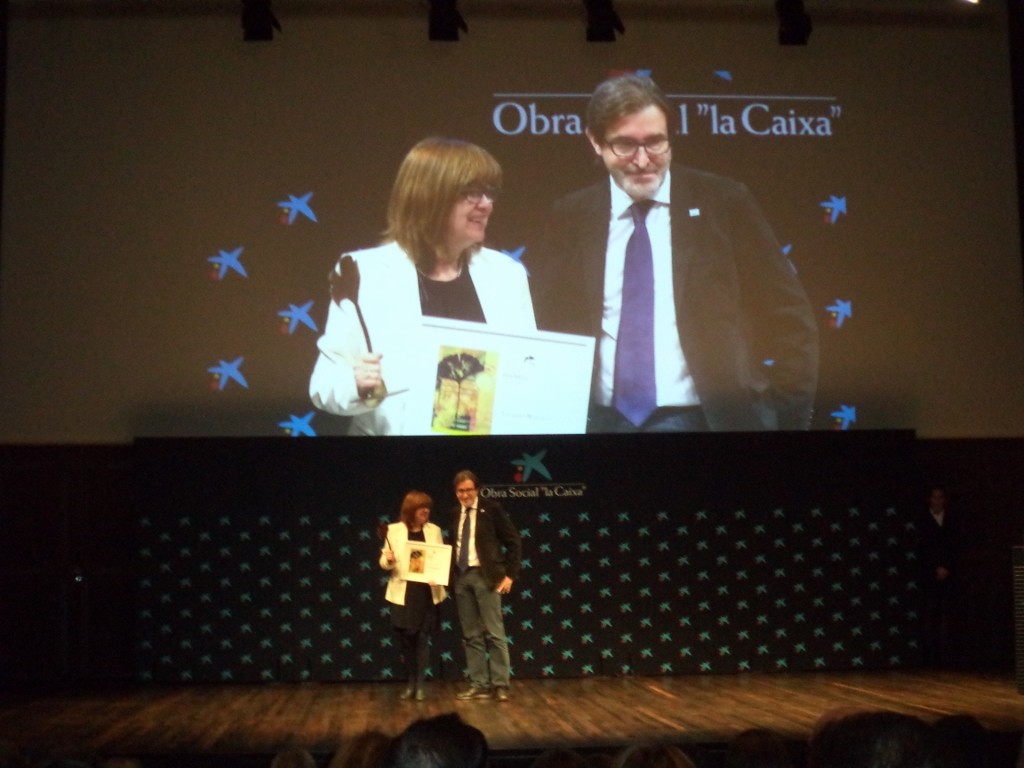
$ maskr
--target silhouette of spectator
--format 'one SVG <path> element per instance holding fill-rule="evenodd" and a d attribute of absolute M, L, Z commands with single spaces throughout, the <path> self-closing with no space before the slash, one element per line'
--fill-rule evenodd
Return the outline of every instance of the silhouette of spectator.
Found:
<path fill-rule="evenodd" d="M 950 768 L 994 768 L 996 763 L 992 736 L 986 728 L 973 716 L 963 714 L 945 716 L 935 721 L 933 725 L 947 757 Z"/>
<path fill-rule="evenodd" d="M 794 760 L 784 740 L 773 731 L 761 728 L 751 728 L 740 733 L 729 744 L 725 755 L 723 768 L 795 768 Z"/>
<path fill-rule="evenodd" d="M 934 729 L 916 717 L 895 712 L 876 711 L 857 713 L 829 721 L 811 737 L 808 754 L 808 768 L 945 768 L 941 745 Z"/>
<path fill-rule="evenodd" d="M 310 752 L 307 749 L 296 744 L 290 744 L 281 748 L 272 759 L 270 764 L 270 768 L 316 768 L 316 763 Z"/>
<path fill-rule="evenodd" d="M 624 748 L 617 754 L 612 762 L 612 768 L 698 768 L 686 753 L 676 746 L 667 744 L 636 744 Z"/>
<path fill-rule="evenodd" d="M 381 759 L 391 742 L 391 738 L 379 730 L 368 729 L 349 740 L 336 750 L 328 764 L 327 768 L 378 768 Z"/>
<path fill-rule="evenodd" d="M 530 768 L 591 768 L 591 762 L 580 753 L 566 748 L 552 749 L 542 752 L 531 764 Z"/>
<path fill-rule="evenodd" d="M 11 742 L 4 740 L 0 740 L 0 767 L 5 768 L 9 765 L 13 764 L 19 754 L 19 749 Z"/>
<path fill-rule="evenodd" d="M 465 723 L 455 712 L 415 721 L 393 740 L 383 756 L 379 768 L 486 768 L 489 752 L 488 745 L 482 731 Z"/>
<path fill-rule="evenodd" d="M 611 768 L 614 758 L 614 754 L 603 751 L 599 751 L 587 755 L 588 764 L 590 765 L 590 768 Z"/>

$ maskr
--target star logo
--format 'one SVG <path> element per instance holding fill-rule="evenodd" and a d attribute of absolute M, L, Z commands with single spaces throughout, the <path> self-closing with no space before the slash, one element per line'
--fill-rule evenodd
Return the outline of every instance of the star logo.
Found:
<path fill-rule="evenodd" d="M 231 251 L 219 250 L 218 255 L 210 257 L 206 260 L 214 265 L 210 275 L 211 279 L 218 280 L 223 280 L 229 270 L 233 271 L 244 277 L 248 277 L 246 270 L 239 259 L 244 249 L 243 247 L 239 247 Z"/>
<path fill-rule="evenodd" d="M 636 68 L 638 69 L 611 69 L 608 73 L 608 77 L 618 77 L 623 75 L 632 74 L 642 77 L 651 78 L 653 71 L 652 69 Z"/>
<path fill-rule="evenodd" d="M 856 410 L 855 406 L 845 405 L 840 405 L 838 409 L 829 414 L 835 421 L 834 429 L 842 431 L 849 429 L 850 425 L 856 422 Z"/>
<path fill-rule="evenodd" d="M 548 449 L 544 449 L 534 454 L 525 453 L 519 458 L 511 461 L 510 463 L 518 468 L 514 476 L 516 482 L 524 483 L 528 481 L 532 473 L 536 471 L 540 475 L 546 479 L 551 480 L 552 476 L 543 463 L 543 459 Z"/>
<path fill-rule="evenodd" d="M 289 415 L 288 420 L 280 422 L 277 425 L 282 428 L 285 433 L 293 437 L 307 436 L 315 438 L 316 434 L 310 425 L 315 411 L 311 411 L 303 416 Z"/>
<path fill-rule="evenodd" d="M 282 209 L 281 220 L 283 224 L 292 225 L 300 214 L 315 223 L 317 219 L 309 204 L 309 202 L 314 193 L 308 191 L 305 195 L 297 196 L 289 194 L 287 201 L 282 201 L 278 202 L 278 206 Z"/>
<path fill-rule="evenodd" d="M 525 246 L 521 246 L 513 250 L 508 250 L 502 249 L 501 252 L 516 262 L 521 264 L 525 250 Z"/>
<path fill-rule="evenodd" d="M 240 367 L 244 360 L 244 357 L 239 357 L 234 360 L 229 362 L 224 360 L 220 360 L 217 365 L 208 368 L 208 372 L 212 374 L 211 384 L 211 388 L 219 391 L 223 391 L 229 382 L 233 380 L 244 388 L 248 388 L 248 384 L 244 376 L 240 371 Z"/>
<path fill-rule="evenodd" d="M 831 306 L 826 307 L 826 311 L 830 312 L 830 325 L 837 329 L 842 327 L 846 319 L 852 317 L 852 301 L 842 300 L 837 298 Z"/>
<path fill-rule="evenodd" d="M 827 211 L 825 218 L 826 223 L 835 224 L 840 215 L 847 215 L 847 201 L 845 197 L 838 197 L 832 194 L 829 200 L 821 203 L 819 205 Z"/>
<path fill-rule="evenodd" d="M 299 325 L 303 325 L 315 332 L 319 330 L 316 324 L 312 319 L 309 313 L 314 303 L 314 300 L 310 300 L 301 305 L 289 304 L 289 310 L 282 310 L 277 313 L 282 319 L 281 332 L 292 336 Z"/>

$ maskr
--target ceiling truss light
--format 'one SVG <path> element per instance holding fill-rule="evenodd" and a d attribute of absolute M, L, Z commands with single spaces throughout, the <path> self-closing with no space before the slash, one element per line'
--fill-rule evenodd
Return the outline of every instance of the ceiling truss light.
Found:
<path fill-rule="evenodd" d="M 803 0 L 775 0 L 775 7 L 779 25 L 778 37 L 780 45 L 806 45 L 812 30 L 811 18 L 806 11 Z"/>
<path fill-rule="evenodd" d="M 282 31 L 281 25 L 272 12 L 270 0 L 242 0 L 241 22 L 243 29 L 243 41 L 271 41 L 275 30 Z"/>
<path fill-rule="evenodd" d="M 430 6 L 428 24 L 428 38 L 432 41 L 458 41 L 460 31 L 468 33 L 468 26 L 457 8 L 457 0 L 429 0 Z"/>
<path fill-rule="evenodd" d="M 616 38 L 616 33 L 625 34 L 625 28 L 614 8 L 612 0 L 584 0 L 584 6 L 586 14 L 586 39 L 590 42 L 614 42 Z"/>

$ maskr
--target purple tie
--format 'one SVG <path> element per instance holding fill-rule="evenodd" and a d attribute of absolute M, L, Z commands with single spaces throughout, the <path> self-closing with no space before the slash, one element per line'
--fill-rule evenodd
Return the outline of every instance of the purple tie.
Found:
<path fill-rule="evenodd" d="M 460 539 L 458 561 L 457 565 L 460 573 L 465 572 L 469 567 L 470 533 L 471 535 L 471 518 L 470 516 L 471 508 L 464 508 L 464 517 Z"/>
<path fill-rule="evenodd" d="M 634 230 L 627 243 L 624 267 L 620 322 L 617 339 L 615 360 L 613 406 L 635 426 L 640 426 L 656 408 L 653 331 L 654 323 L 654 287 L 652 250 L 645 219 L 654 201 L 647 200 L 634 203 L 630 210 L 634 220 Z"/>

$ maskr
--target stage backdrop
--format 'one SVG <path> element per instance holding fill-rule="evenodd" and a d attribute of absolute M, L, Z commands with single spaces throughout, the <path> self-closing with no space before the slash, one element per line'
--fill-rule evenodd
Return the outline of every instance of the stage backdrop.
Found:
<path fill-rule="evenodd" d="M 436 501 L 433 520 L 444 527 L 454 501 L 450 480 L 458 469 L 473 468 L 487 485 L 480 498 L 500 500 L 524 536 L 524 571 L 504 605 L 515 676 L 528 677 L 900 668 L 919 662 L 914 500 L 906 498 L 907 479 L 912 478 L 913 434 L 860 432 L 815 434 L 614 436 L 433 440 L 429 438 L 292 440 L 278 439 L 158 439 L 138 441 L 138 673 L 141 680 L 178 682 L 402 679 L 403 665 L 387 612 L 375 525 L 395 518 L 406 490 L 425 489 Z M 435 641 L 433 673 L 446 679 L 459 679 L 464 668 L 456 612 L 449 600 Z"/>

